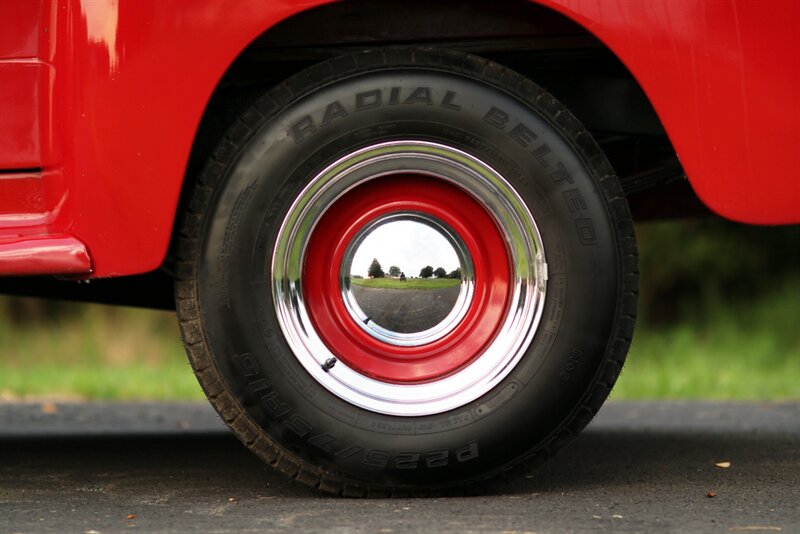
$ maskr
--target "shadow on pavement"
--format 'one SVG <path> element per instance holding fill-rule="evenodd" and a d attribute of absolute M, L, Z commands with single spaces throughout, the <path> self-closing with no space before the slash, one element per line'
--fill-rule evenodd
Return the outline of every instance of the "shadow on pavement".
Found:
<path fill-rule="evenodd" d="M 198 490 L 247 495 L 270 495 L 284 497 L 319 498 L 320 494 L 292 481 L 259 460 L 233 436 L 225 431 L 182 435 L 150 435 L 6 437 L 0 440 L 0 455 L 3 459 L 0 477 L 3 486 L 28 485 L 43 477 L 48 480 L 51 489 L 78 490 L 89 481 L 99 485 L 111 483 L 118 489 L 125 487 L 146 491 L 167 486 L 187 497 Z M 702 493 L 724 484 L 739 483 L 755 487 L 762 483 L 775 483 L 782 475 L 797 478 L 800 464 L 800 442 L 783 434 L 696 432 L 653 432 L 649 430 L 588 430 L 557 455 L 530 474 L 520 473 L 491 485 L 485 494 L 586 491 L 590 489 L 640 486 L 668 491 L 691 487 Z M 732 461 L 732 469 L 724 470 L 714 466 L 720 461 Z"/>

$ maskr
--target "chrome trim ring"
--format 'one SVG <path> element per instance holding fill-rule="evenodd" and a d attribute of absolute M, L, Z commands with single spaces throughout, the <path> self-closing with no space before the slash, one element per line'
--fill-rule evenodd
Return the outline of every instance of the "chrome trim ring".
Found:
<path fill-rule="evenodd" d="M 474 274 L 472 261 L 466 246 L 457 234 L 442 221 L 425 213 L 408 211 L 406 212 L 394 212 L 372 221 L 359 231 L 345 253 L 340 272 L 340 287 L 345 306 L 356 324 L 369 335 L 387 344 L 399 346 L 421 346 L 442 338 L 455 328 L 467 312 L 474 293 Z M 412 333 L 403 333 L 390 330 L 372 321 L 362 309 L 352 291 L 350 276 L 352 261 L 358 247 L 371 232 L 381 225 L 397 221 L 413 221 L 427 225 L 439 232 L 454 249 L 458 258 L 462 275 L 458 296 L 452 309 L 442 321 L 428 329 Z"/>
<path fill-rule="evenodd" d="M 513 370 L 528 348 L 537 329 L 544 306 L 547 272 L 541 237 L 530 211 L 510 184 L 489 165 L 460 150 L 440 144 L 421 141 L 396 141 L 372 145 L 349 154 L 330 165 L 312 179 L 290 207 L 279 230 L 272 258 L 272 288 L 276 314 L 287 343 L 301 364 L 318 383 L 343 400 L 370 411 L 397 416 L 420 416 L 436 414 L 459 408 L 490 391 Z M 410 172 L 444 180 L 460 188 L 479 202 L 492 217 L 505 238 L 511 266 L 511 290 L 505 315 L 493 340 L 477 358 L 455 373 L 434 381 L 412 384 L 401 384 L 379 381 L 350 368 L 327 348 L 310 319 L 302 288 L 302 279 L 305 250 L 316 224 L 327 209 L 352 188 L 381 176 Z"/>

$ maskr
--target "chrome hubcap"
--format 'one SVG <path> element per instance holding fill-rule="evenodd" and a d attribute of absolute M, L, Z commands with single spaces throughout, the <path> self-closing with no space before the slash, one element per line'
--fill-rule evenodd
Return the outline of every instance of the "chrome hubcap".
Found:
<path fill-rule="evenodd" d="M 413 212 L 395 212 L 379 218 L 366 225 L 349 245 L 341 267 L 341 289 L 347 310 L 358 326 L 374 338 L 389 344 L 401 346 L 419 346 L 438 340 L 454 329 L 466 313 L 472 299 L 474 274 L 470 255 L 461 238 L 442 221 L 425 213 Z M 383 272 L 378 257 L 391 261 L 386 266 L 387 272 Z M 377 268 L 372 274 L 369 268 L 374 264 Z"/>

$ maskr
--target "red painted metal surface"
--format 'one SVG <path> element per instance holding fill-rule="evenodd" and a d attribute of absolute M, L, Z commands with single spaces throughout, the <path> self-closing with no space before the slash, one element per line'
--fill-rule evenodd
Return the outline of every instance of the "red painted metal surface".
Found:
<path fill-rule="evenodd" d="M 55 19 L 55 0 L 5 0 L 0 8 L 2 15 L 0 19 L 0 58 L 6 59 L 13 58 L 38 58 L 48 61 L 52 59 L 54 50 L 51 29 Z"/>
<path fill-rule="evenodd" d="M 40 168 L 52 162 L 52 157 L 49 151 L 52 146 L 52 112 L 48 96 L 53 80 L 53 69 L 51 65 L 37 60 L 15 59 L 11 60 L 0 60 L 0 102 L 4 109 L 0 116 L 0 160 L 4 169 L 25 169 Z"/>
<path fill-rule="evenodd" d="M 51 150 L 53 146 L 53 113 L 52 106 L 54 75 L 53 59 L 54 55 L 54 23 L 55 3 L 51 0 L 10 0 L 0 5 L 0 169 L 29 169 L 43 167 L 55 163 Z"/>
<path fill-rule="evenodd" d="M 800 2 L 789 0 L 753 1 L 739 0 L 700 2 L 647 1 L 611 2 L 603 0 L 541 0 L 542 4 L 549 5 L 582 25 L 605 43 L 622 60 L 644 89 L 666 129 L 695 192 L 708 207 L 725 217 L 746 223 L 767 224 L 800 223 L 800 127 Z"/>
<path fill-rule="evenodd" d="M 66 203 L 61 172 L 58 169 L 40 172 L 13 172 L 0 175 L 0 255 L 2 255 L 4 239 L 52 234 L 51 223 L 59 217 L 59 213 Z"/>
<path fill-rule="evenodd" d="M 510 268 L 504 239 L 488 213 L 466 193 L 440 180 L 409 175 L 400 175 L 374 180 L 353 190 L 336 202 L 324 215 L 311 236 L 304 267 L 303 290 L 311 319 L 329 349 L 351 367 L 379 380 L 398 383 L 419 382 L 440 378 L 455 372 L 481 354 L 484 348 L 493 338 L 505 313 L 508 299 Z M 456 328 L 437 341 L 422 346 L 404 347 L 386 344 L 372 337 L 358 326 L 345 308 L 340 289 L 340 269 L 347 247 L 363 227 L 380 216 L 399 211 L 414 211 L 432 215 L 450 226 L 463 240 L 471 256 L 475 272 L 474 296 L 466 314 Z"/>
<path fill-rule="evenodd" d="M 58 155 L 52 165 L 64 172 L 59 192 L 66 200 L 56 216 L 36 232 L 71 235 L 88 245 L 94 262 L 94 276 L 111 276 L 147 272 L 160 266 L 167 249 L 189 152 L 200 120 L 212 92 L 229 65 L 251 40 L 279 21 L 299 11 L 327 0 L 303 1 L 240 2 L 235 5 L 214 0 L 166 0 L 158 2 L 51 0 L 11 0 L 11 8 L 0 7 L 0 35 L 14 35 L 13 46 L 10 39 L 0 39 L 0 60 L 35 52 L 39 60 L 52 54 L 55 76 L 48 94 L 39 96 L 39 103 L 52 102 L 56 126 L 49 150 Z M 35 104 L 28 103 L 10 112 L 23 115 L 35 113 Z M 31 22 L 34 11 L 43 14 L 51 12 L 57 16 L 44 18 L 51 23 Z M 4 211 L 12 210 L 8 200 L 0 198 Z M 0 169 L 10 168 L 1 158 Z"/>
<path fill-rule="evenodd" d="M 13 239 L 0 239 L 0 275 L 49 275 L 53 274 L 64 275 L 80 275 L 91 272 L 91 261 L 85 245 L 72 236 L 58 235 L 32 236 Z"/>
<path fill-rule="evenodd" d="M 45 186 L 45 196 L 60 207 L 31 228 L 0 229 L 0 235 L 71 235 L 91 249 L 95 277 L 142 273 L 159 267 L 166 253 L 189 152 L 202 114 L 221 76 L 248 43 L 282 19 L 327 0 L 227 3 L 214 0 L 164 0 L 159 2 L 64 0 L 9 0 L 0 6 L 0 62 L 23 60 L 40 72 L 26 83 L 38 92 L 4 107 L 0 125 L 15 124 L 23 135 L 0 144 L 0 170 L 33 164 L 60 175 Z M 800 116 L 800 3 L 791 1 L 643 2 L 608 2 L 601 0 L 540 0 L 583 26 L 609 46 L 636 76 L 662 120 L 696 192 L 709 207 L 724 216 L 744 222 L 766 224 L 800 222 L 800 182 L 797 156 Z M 0 198 L 0 212 L 16 212 L 11 199 Z"/>

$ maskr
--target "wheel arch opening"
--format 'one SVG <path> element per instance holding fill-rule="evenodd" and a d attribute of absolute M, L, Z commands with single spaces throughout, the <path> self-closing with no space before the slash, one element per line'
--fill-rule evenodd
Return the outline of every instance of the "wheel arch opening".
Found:
<path fill-rule="evenodd" d="M 547 7 L 524 0 L 489 3 L 479 0 L 443 0 L 435 3 L 422 0 L 388 0 L 381 2 L 356 0 L 324 4 L 289 17 L 258 36 L 234 59 L 213 92 L 196 133 L 177 210 L 178 217 L 185 208 L 190 184 L 238 116 L 266 91 L 309 66 L 332 57 L 359 50 L 401 46 L 448 48 L 476 54 L 510 67 L 542 86 L 568 107 L 596 138 L 620 177 L 636 218 L 664 217 L 704 212 L 690 187 L 673 148 L 645 92 L 627 68 L 609 48 L 578 23 Z"/>

